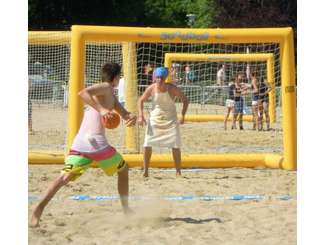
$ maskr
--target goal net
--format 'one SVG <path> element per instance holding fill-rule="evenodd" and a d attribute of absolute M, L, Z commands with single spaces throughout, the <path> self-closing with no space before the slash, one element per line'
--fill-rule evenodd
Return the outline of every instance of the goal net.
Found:
<path fill-rule="evenodd" d="M 29 32 L 28 51 L 28 78 L 29 88 L 28 92 L 29 108 L 29 115 L 31 122 L 31 131 L 29 133 L 29 150 L 39 150 L 62 151 L 66 148 L 67 122 L 68 115 L 67 113 L 68 105 L 67 98 L 70 62 L 70 32 L 36 32 Z"/>
<path fill-rule="evenodd" d="M 187 123 L 181 126 L 181 130 L 183 142 L 183 151 L 190 154 L 219 153 L 232 153 L 271 152 L 282 153 L 282 129 L 280 117 L 281 113 L 280 107 L 280 78 L 279 45 L 266 43 L 254 44 L 215 44 L 153 43 L 144 43 L 138 45 L 137 55 L 142 58 L 137 60 L 140 87 L 139 96 L 152 81 L 145 81 L 143 74 L 146 65 L 149 64 L 154 67 L 161 66 L 169 66 L 170 74 L 169 81 L 180 87 L 190 101 L 187 117 Z M 259 79 L 267 79 L 270 73 L 274 90 L 272 104 L 272 121 L 271 125 L 272 131 L 256 132 L 252 130 L 252 111 L 251 107 L 252 101 L 252 89 L 249 89 L 244 97 L 243 122 L 244 131 L 231 130 L 232 116 L 228 120 L 228 130 L 224 131 L 224 116 L 227 110 L 226 106 L 229 90 L 229 84 L 233 82 L 236 75 L 242 73 L 245 77 L 244 83 L 251 85 L 251 81 L 247 77 L 248 66 L 252 70 L 256 70 L 260 75 Z M 224 81 L 220 82 L 217 74 L 224 64 Z M 145 134 L 141 131 L 139 135 L 141 145 Z M 151 106 L 149 101 L 145 106 L 148 114 Z M 268 63 L 266 58 L 257 58 L 257 54 L 268 56 Z M 183 105 L 177 100 L 178 113 Z M 167 152 L 169 149 L 157 149 L 158 152 Z M 274 119 L 278 113 L 278 122 Z"/>

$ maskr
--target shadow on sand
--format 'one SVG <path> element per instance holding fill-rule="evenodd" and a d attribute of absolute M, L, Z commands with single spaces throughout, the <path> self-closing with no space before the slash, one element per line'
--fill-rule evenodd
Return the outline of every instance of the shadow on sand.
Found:
<path fill-rule="evenodd" d="M 189 217 L 181 218 L 173 218 L 167 217 L 169 218 L 165 218 L 164 221 L 166 222 L 181 221 L 187 223 L 197 224 L 201 224 L 209 222 L 213 222 L 214 221 L 218 223 L 223 223 L 223 222 L 220 218 L 216 218 L 200 219 L 194 219 Z"/>

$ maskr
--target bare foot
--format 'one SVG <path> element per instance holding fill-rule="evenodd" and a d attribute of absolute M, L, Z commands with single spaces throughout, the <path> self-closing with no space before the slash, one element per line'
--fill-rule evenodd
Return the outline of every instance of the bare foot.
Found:
<path fill-rule="evenodd" d="M 149 177 L 148 172 L 144 172 L 143 175 L 144 178 L 148 178 Z"/>
<path fill-rule="evenodd" d="M 176 172 L 176 177 L 182 177 L 181 172 L 179 171 Z"/>
<path fill-rule="evenodd" d="M 37 207 L 36 207 L 33 212 L 31 219 L 31 221 L 29 225 L 30 227 L 35 228 L 33 227 L 38 227 L 39 225 L 39 223 L 42 212 L 41 208 Z"/>
<path fill-rule="evenodd" d="M 124 208 L 123 212 L 124 212 L 125 215 L 130 216 L 135 214 L 135 213 L 132 209 L 128 208 Z"/>

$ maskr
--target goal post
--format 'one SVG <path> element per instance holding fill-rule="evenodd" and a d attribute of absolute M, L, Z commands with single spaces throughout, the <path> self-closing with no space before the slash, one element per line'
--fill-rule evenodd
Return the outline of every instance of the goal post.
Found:
<path fill-rule="evenodd" d="M 275 92 L 274 69 L 274 59 L 273 54 L 269 53 L 259 53 L 251 54 L 253 53 L 243 54 L 236 53 L 232 54 L 202 54 L 180 53 L 166 53 L 164 63 L 171 71 L 172 63 L 178 61 L 187 62 L 200 61 L 209 62 L 218 62 L 216 63 L 225 62 L 266 62 L 266 77 L 269 84 L 273 89 L 269 92 L 269 112 L 270 120 L 272 123 L 276 121 L 276 109 Z M 224 121 L 224 115 L 218 115 L 212 114 L 208 115 L 186 115 L 186 121 L 196 122 L 217 121 Z M 250 115 L 248 116 L 244 116 L 242 120 L 252 121 L 252 116 Z M 170 75 L 166 82 L 171 82 Z"/>
<path fill-rule="evenodd" d="M 136 47 L 135 43 L 129 42 L 123 42 L 122 46 L 123 62 L 123 72 L 125 81 L 127 81 L 127 88 L 125 91 L 125 105 L 126 109 L 132 112 L 136 112 L 137 108 L 137 88 L 138 84 L 137 82 L 136 51 Z M 130 127 L 126 127 L 125 144 L 126 149 L 130 152 L 135 152 L 135 153 L 139 151 L 138 146 L 136 139 L 138 138 L 137 132 L 134 128 Z"/>
<path fill-rule="evenodd" d="M 251 54 L 262 52 L 273 53 L 275 46 L 275 62 L 281 66 L 275 72 L 277 76 L 276 85 L 281 85 L 281 107 L 282 151 L 274 151 L 260 152 L 252 150 L 250 152 L 218 154 L 208 152 L 199 154 L 188 152 L 183 153 L 182 167 L 235 167 L 239 166 L 246 167 L 263 166 L 293 170 L 297 168 L 296 126 L 296 95 L 293 32 L 292 28 L 267 28 L 217 29 L 155 28 L 92 26 L 84 26 L 74 25 L 71 31 L 71 51 L 68 124 L 68 142 L 66 148 L 69 148 L 76 134 L 81 122 L 83 110 L 83 105 L 77 93 L 84 87 L 86 79 L 86 67 L 85 57 L 87 42 L 110 42 L 122 44 L 131 43 L 127 49 L 129 56 L 123 54 L 123 69 L 127 67 L 124 75 L 129 79 L 128 83 L 137 84 L 138 78 L 135 74 L 140 70 L 139 66 L 138 49 L 132 48 L 141 43 L 149 45 L 156 45 L 159 49 L 154 53 L 159 54 L 152 59 L 159 65 L 164 65 L 164 52 L 177 53 L 177 47 L 172 45 L 184 45 L 183 52 L 188 54 L 187 50 L 194 46 L 193 53 L 201 53 L 200 46 L 204 48 L 210 53 L 215 53 L 208 46 L 218 45 L 220 49 L 224 46 L 233 48 L 230 53 L 245 53 L 247 45 L 251 45 Z M 63 154 L 29 154 L 29 160 L 33 163 L 44 161 L 51 163 L 62 163 Z M 171 154 L 152 154 L 151 167 L 173 167 L 173 162 Z M 137 93 L 136 85 L 132 86 L 128 84 L 126 88 L 126 106 L 131 112 L 135 113 Z M 131 167 L 142 165 L 142 154 L 122 154 Z M 138 136 L 134 133 L 129 133 L 130 148 Z M 226 50 L 218 50 L 217 53 L 226 53 Z M 163 46 L 168 44 L 171 48 Z M 137 129 L 132 128 L 130 132 Z M 237 46 L 242 44 L 242 48 Z"/>
<path fill-rule="evenodd" d="M 84 50 L 85 40 L 108 41 L 119 42 L 146 42 L 161 43 L 165 42 L 172 43 L 261 43 L 278 43 L 280 48 L 280 58 L 282 79 L 281 82 L 282 89 L 283 131 L 283 160 L 275 163 L 276 164 L 286 169 L 296 169 L 296 107 L 295 76 L 293 45 L 293 33 L 292 28 L 272 28 L 230 29 L 184 29 L 162 28 L 145 28 L 121 27 L 84 26 L 72 26 L 71 74 L 71 83 L 83 83 L 84 65 L 81 61 L 85 58 L 82 50 Z M 69 132 L 69 143 L 73 139 L 80 124 L 80 117 L 75 117 L 74 122 L 69 123 L 69 128 L 75 128 Z M 70 94 L 70 100 L 80 100 L 77 96 L 77 91 L 71 89 Z M 81 106 L 74 106 L 76 111 L 81 110 Z M 69 114 L 70 118 L 78 114 L 74 112 L 74 114 Z M 272 159 L 276 158 L 268 157 L 265 153 L 265 159 Z M 217 167 L 217 162 L 213 161 Z"/>

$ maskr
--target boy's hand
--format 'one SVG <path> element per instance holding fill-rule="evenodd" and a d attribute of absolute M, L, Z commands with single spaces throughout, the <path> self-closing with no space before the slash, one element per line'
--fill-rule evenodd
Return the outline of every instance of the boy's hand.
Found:
<path fill-rule="evenodd" d="M 106 117 L 109 118 L 111 111 L 107 109 L 103 108 L 99 111 L 99 112 L 102 117 Z"/>
<path fill-rule="evenodd" d="M 129 113 L 125 120 L 125 125 L 128 127 L 134 126 L 136 123 L 136 119 L 138 118 L 134 115 L 130 113 L 130 115 Z"/>
<path fill-rule="evenodd" d="M 113 114 L 113 112 L 108 110 L 102 110 L 102 112 L 100 112 L 100 113 L 103 118 L 103 119 L 108 121 L 114 117 Z"/>
<path fill-rule="evenodd" d="M 140 116 L 138 119 L 138 123 L 140 126 L 144 126 L 145 123 L 146 125 L 146 122 L 144 116 Z"/>
<path fill-rule="evenodd" d="M 181 124 L 184 124 L 184 117 L 185 116 L 181 115 L 178 121 L 180 125 Z"/>

